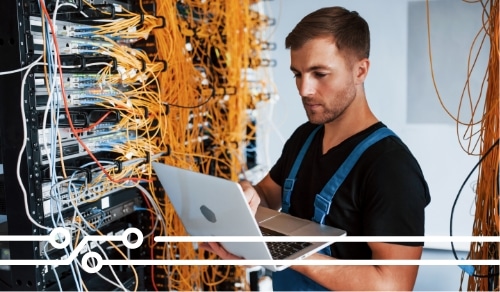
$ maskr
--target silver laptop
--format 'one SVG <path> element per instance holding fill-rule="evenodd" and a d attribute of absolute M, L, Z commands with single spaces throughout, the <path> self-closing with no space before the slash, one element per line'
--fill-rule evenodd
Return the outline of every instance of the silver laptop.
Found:
<path fill-rule="evenodd" d="M 230 252 L 245 259 L 260 260 L 283 259 L 289 260 L 296 259 L 302 259 L 335 242 L 336 237 L 346 235 L 346 231 L 298 218 L 267 208 L 259 207 L 254 217 L 244 196 L 241 186 L 236 182 L 176 167 L 153 161 L 152 165 L 157 175 L 159 180 L 188 233 L 194 236 L 262 236 L 266 235 L 307 236 L 331 236 L 331 242 L 266 242 L 264 237 L 261 242 L 220 242 Z M 284 270 L 287 266 L 282 265 L 264 266 L 271 271 Z M 287 251 L 291 250 L 290 244 L 296 249 L 289 255 L 276 255 L 281 251 Z M 276 245 L 289 245 L 285 248 L 276 247 Z"/>

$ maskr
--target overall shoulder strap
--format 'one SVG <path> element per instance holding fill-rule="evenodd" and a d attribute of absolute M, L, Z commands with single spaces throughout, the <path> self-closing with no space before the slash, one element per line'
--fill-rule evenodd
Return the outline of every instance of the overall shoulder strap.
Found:
<path fill-rule="evenodd" d="M 304 157 L 314 137 L 317 132 L 322 126 L 318 126 L 311 132 L 303 145 L 296 158 L 293 165 L 291 170 L 287 178 L 284 183 L 283 190 L 282 203 L 282 207 L 281 211 L 285 213 L 289 213 L 290 203 L 290 199 L 293 189 L 296 175 Z"/>
<path fill-rule="evenodd" d="M 360 157 L 366 149 L 378 141 L 388 136 L 396 136 L 396 133 L 385 127 L 375 131 L 358 144 L 335 173 L 324 187 L 320 193 L 316 195 L 314 206 L 314 215 L 312 220 L 318 223 L 324 224 L 324 218 L 329 213 L 331 204 L 334 196 L 336 192 Z"/>

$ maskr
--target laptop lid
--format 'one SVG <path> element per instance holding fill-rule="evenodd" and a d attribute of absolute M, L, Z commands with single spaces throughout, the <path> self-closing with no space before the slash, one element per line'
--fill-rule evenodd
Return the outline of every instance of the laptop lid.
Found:
<path fill-rule="evenodd" d="M 316 242 L 307 248 L 301 253 L 294 254 L 293 258 L 286 259 L 301 259 L 334 242 L 335 236 L 345 236 L 345 231 L 319 224 L 265 208 L 259 208 L 255 218 L 245 198 L 241 187 L 238 183 L 225 179 L 180 168 L 157 162 L 152 162 L 153 167 L 175 210 L 183 223 L 186 230 L 190 235 L 199 236 L 262 236 L 258 223 L 269 229 L 287 235 L 314 236 L 312 235 L 332 236 L 331 242 Z M 247 259 L 259 259 L 268 260 L 272 258 L 264 238 L 262 242 L 222 242 L 223 246 L 232 253 Z M 265 267 L 271 270 L 280 270 L 287 267 L 281 266 Z M 291 226 L 297 226 L 296 230 L 290 230 Z M 280 231 L 280 227 L 285 228 L 284 232 Z"/>

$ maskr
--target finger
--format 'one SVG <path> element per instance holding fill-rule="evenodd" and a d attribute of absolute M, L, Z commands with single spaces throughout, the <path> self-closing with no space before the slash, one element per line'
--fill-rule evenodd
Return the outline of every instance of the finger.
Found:
<path fill-rule="evenodd" d="M 251 210 L 252 210 L 253 214 L 255 214 L 257 209 L 260 204 L 261 200 L 260 197 L 254 187 L 252 186 L 250 182 L 246 181 L 239 182 L 244 192 L 244 194 L 245 198 L 249 205 Z"/>
<path fill-rule="evenodd" d="M 210 252 L 215 253 L 215 252 L 208 243 L 204 242 L 200 243 L 199 243 L 198 247 L 206 251 Z"/>
<path fill-rule="evenodd" d="M 242 259 L 242 258 L 231 253 L 226 250 L 220 243 L 214 242 L 205 242 L 200 245 L 206 250 L 212 252 L 219 256 L 220 258 L 225 259 Z"/>

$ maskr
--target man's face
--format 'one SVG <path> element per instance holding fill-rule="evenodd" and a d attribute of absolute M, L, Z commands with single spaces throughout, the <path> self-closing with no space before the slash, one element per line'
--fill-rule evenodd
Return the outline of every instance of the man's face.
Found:
<path fill-rule="evenodd" d="M 294 75 L 299 93 L 308 118 L 311 123 L 318 124 L 322 124 L 331 122 L 338 118 L 346 110 L 356 97 L 357 89 L 355 82 L 355 78 L 352 67 L 338 50 L 330 37 L 318 38 L 309 41 L 300 48 L 291 51 L 291 69 Z"/>

